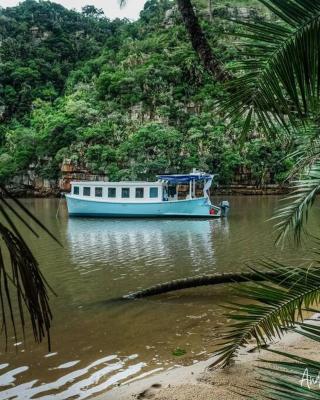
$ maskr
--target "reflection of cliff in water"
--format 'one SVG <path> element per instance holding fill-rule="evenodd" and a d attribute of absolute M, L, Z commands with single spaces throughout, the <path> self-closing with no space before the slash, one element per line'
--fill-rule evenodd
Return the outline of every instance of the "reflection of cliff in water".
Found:
<path fill-rule="evenodd" d="M 191 268 L 194 272 L 200 269 L 205 265 L 215 265 L 215 237 L 228 234 L 228 220 L 198 220 L 170 219 L 166 220 L 152 219 L 131 220 L 117 219 L 68 219 L 68 242 L 73 261 L 80 269 L 90 269 L 100 263 L 109 264 L 111 268 L 115 267 L 138 268 L 148 269 L 154 267 L 166 269 L 172 265 L 172 259 L 179 260 L 178 264 Z"/>

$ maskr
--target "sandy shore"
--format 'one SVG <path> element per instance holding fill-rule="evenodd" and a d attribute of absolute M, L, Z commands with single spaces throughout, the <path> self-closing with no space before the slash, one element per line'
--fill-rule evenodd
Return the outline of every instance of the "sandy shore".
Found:
<path fill-rule="evenodd" d="M 252 352 L 243 350 L 236 359 L 234 365 L 224 370 L 207 370 L 213 360 L 212 358 L 205 361 L 199 362 L 191 366 L 175 368 L 124 384 L 106 393 L 95 398 L 95 400 L 142 400 L 146 399 L 159 400 L 238 400 L 243 399 L 240 393 L 253 394 L 259 399 L 259 388 L 252 388 L 257 385 L 256 379 L 259 375 L 257 368 L 261 363 L 259 359 L 264 359 L 268 360 L 279 359 L 279 356 L 273 354 L 265 350 Z M 280 341 L 273 344 L 270 348 L 293 353 L 297 355 L 317 359 L 317 353 L 314 342 L 295 333 L 289 333 Z M 313 317 L 313 321 L 316 317 L 319 319 L 318 315 Z"/>

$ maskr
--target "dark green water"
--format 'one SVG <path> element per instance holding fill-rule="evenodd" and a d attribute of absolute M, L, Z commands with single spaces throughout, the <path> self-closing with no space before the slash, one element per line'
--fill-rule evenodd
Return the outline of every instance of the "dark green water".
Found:
<path fill-rule="evenodd" d="M 59 296 L 50 298 L 54 317 L 52 335 L 52 351 L 48 355 L 47 344 L 35 345 L 29 328 L 25 340 L 15 343 L 12 337 L 9 351 L 0 353 L 0 399 L 52 399 L 87 398 L 144 373 L 182 363 L 188 364 L 207 356 L 213 348 L 212 338 L 217 334 L 217 327 L 225 322 L 220 305 L 232 297 L 232 287 L 205 288 L 170 294 L 151 299 L 124 302 L 110 300 L 132 291 L 172 279 L 207 273 L 243 270 L 246 264 L 265 257 L 279 258 L 295 264 L 300 260 L 306 262 L 311 255 L 304 248 L 297 251 L 289 247 L 284 250 L 273 248 L 272 223 L 266 221 L 271 215 L 278 201 L 277 197 L 231 197 L 231 213 L 228 219 L 218 220 L 168 220 L 68 219 L 65 204 L 61 204 L 59 218 L 55 217 L 58 205 L 58 200 L 25 200 L 24 202 L 63 242 L 65 248 L 61 248 L 44 235 L 39 239 L 29 237 L 29 241 L 42 266 L 43 273 Z M 318 230 L 319 210 L 315 206 L 311 222 L 314 230 Z M 171 354 L 178 347 L 187 351 L 183 357 L 177 357 Z"/>

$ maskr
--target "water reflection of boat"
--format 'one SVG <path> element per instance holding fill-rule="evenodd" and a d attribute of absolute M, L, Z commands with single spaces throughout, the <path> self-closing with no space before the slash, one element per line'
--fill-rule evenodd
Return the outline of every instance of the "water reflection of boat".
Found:
<path fill-rule="evenodd" d="M 216 219 L 212 220 L 192 220 L 188 219 L 162 220 L 146 219 L 142 220 L 122 219 L 111 219 L 105 220 L 93 219 L 69 219 L 68 224 L 68 231 L 67 236 L 72 257 L 75 262 L 83 266 L 91 267 L 99 262 L 122 265 L 138 264 L 148 266 L 156 265 L 160 267 L 172 264 L 172 259 L 182 258 L 185 262 L 188 257 L 187 265 L 198 266 L 202 264 L 215 261 L 215 242 L 214 237 L 220 236 L 228 229 L 227 220 Z"/>

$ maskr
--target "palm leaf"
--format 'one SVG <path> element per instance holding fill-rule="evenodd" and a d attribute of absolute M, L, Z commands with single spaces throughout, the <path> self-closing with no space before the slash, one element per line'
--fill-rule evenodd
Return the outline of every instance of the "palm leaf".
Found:
<path fill-rule="evenodd" d="M 261 379 L 260 382 L 265 394 L 263 398 L 270 400 L 315 400 L 320 399 L 320 391 L 306 387 L 300 385 L 300 383 L 290 381 L 290 380 L 274 376 L 274 375 L 265 374 L 264 379 Z M 270 372 L 274 373 L 276 372 L 273 368 Z"/>
<path fill-rule="evenodd" d="M 292 146 L 295 150 L 288 154 L 287 158 L 293 162 L 293 166 L 291 169 L 287 178 L 289 180 L 296 178 L 297 176 L 301 176 L 313 166 L 320 158 L 320 150 L 319 127 L 313 123 L 308 126 L 306 126 L 304 130 L 300 132 L 298 137 L 294 138 Z"/>
<path fill-rule="evenodd" d="M 319 190 L 320 176 L 319 164 L 320 154 L 319 129 L 320 58 L 319 46 L 320 24 L 320 0 L 259 0 L 278 18 L 274 22 L 262 20 L 253 23 L 240 20 L 234 22 L 239 28 L 236 34 L 239 39 L 242 53 L 239 61 L 233 63 L 231 67 L 236 78 L 227 83 L 228 94 L 217 109 L 225 113 L 231 124 L 239 120 L 244 120 L 241 139 L 246 136 L 252 125 L 259 127 L 271 137 L 278 135 L 288 140 L 294 136 L 298 138 L 298 148 L 289 156 L 295 161 L 295 165 L 287 179 L 294 179 L 293 192 L 287 199 L 286 204 L 279 209 L 276 216 L 277 222 L 276 229 L 278 233 L 277 242 L 282 241 L 292 229 L 295 242 L 300 243 L 303 224 L 307 219 L 309 210 Z M 283 132 L 287 132 L 285 137 Z"/>
<path fill-rule="evenodd" d="M 277 355 L 285 359 L 282 361 L 259 360 L 267 365 L 259 367 L 262 376 L 258 381 L 264 390 L 262 398 L 280 400 L 286 399 L 295 400 L 303 400 L 320 399 L 320 393 L 319 388 L 310 384 L 310 382 L 318 382 L 320 367 L 320 362 L 315 360 L 299 356 L 290 353 L 269 349 L 266 350 Z M 318 343 L 320 342 L 320 326 L 304 323 L 299 325 L 294 331 Z M 248 398 L 252 398 L 250 395 Z"/>
<path fill-rule="evenodd" d="M 275 133 L 280 127 L 290 130 L 290 126 L 300 127 L 302 121 L 316 112 L 318 105 L 320 74 L 319 62 L 320 58 L 318 40 L 320 29 L 320 1 L 288 0 L 259 0 L 279 18 L 276 22 L 257 21 L 253 23 L 240 21 L 234 21 L 241 27 L 236 36 L 242 39 L 243 57 L 239 62 L 233 63 L 232 69 L 238 76 L 227 84 L 230 94 L 222 103 L 219 109 L 227 113 L 233 122 L 243 118 L 248 119 L 250 114 L 258 120 L 264 130 L 269 133 Z"/>
<path fill-rule="evenodd" d="M 250 340 L 254 339 L 259 347 L 263 346 L 269 341 L 276 337 L 281 337 L 288 328 L 292 328 L 298 319 L 302 320 L 302 312 L 304 308 L 308 308 L 314 305 L 318 305 L 320 301 L 320 270 L 318 266 L 311 267 L 307 270 L 303 268 L 292 269 L 276 262 L 264 262 L 264 267 L 275 270 L 280 269 L 282 273 L 270 279 L 270 284 L 257 284 L 245 288 L 241 288 L 240 292 L 245 299 L 253 302 L 249 304 L 232 304 L 227 307 L 233 311 L 228 316 L 234 322 L 229 325 L 219 342 L 219 346 L 218 350 L 215 354 L 217 357 L 212 366 L 219 366 L 223 367 L 227 366 L 238 353 L 241 347 L 248 345 Z"/>
<path fill-rule="evenodd" d="M 277 210 L 276 214 L 272 219 L 280 221 L 275 226 L 278 235 L 276 241 L 279 242 L 285 238 L 292 229 L 294 238 L 298 244 L 301 239 L 301 234 L 303 227 L 303 223 L 307 222 L 310 208 L 313 204 L 320 189 L 320 160 L 317 160 L 305 173 L 301 179 L 294 182 L 292 186 L 293 192 L 284 199 L 285 205 L 281 207 Z"/>
<path fill-rule="evenodd" d="M 20 201 L 11 197 L 4 187 L 0 187 L 0 216 L 2 220 L 0 223 L 0 301 L 2 324 L 1 329 L 5 336 L 6 348 L 8 343 L 9 326 L 10 320 L 15 338 L 17 341 L 17 332 L 13 302 L 17 302 L 19 318 L 24 336 L 25 326 L 25 311 L 29 317 L 36 342 L 40 342 L 47 335 L 49 347 L 50 349 L 50 330 L 52 315 L 49 304 L 48 289 L 49 287 L 39 268 L 39 264 L 35 258 L 12 217 L 13 216 L 19 220 L 28 230 L 32 234 L 38 238 L 39 235 L 29 222 L 33 221 L 39 229 L 40 227 L 59 243 L 53 234 L 34 216 L 24 206 Z M 12 204 L 2 195 L 7 194 L 11 198 Z"/>

